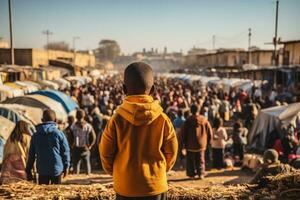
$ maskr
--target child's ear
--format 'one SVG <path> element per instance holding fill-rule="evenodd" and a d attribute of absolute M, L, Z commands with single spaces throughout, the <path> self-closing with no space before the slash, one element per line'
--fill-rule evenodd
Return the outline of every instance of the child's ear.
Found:
<path fill-rule="evenodd" d="M 124 94 L 127 94 L 127 89 L 124 83 L 123 86 L 123 90 Z"/>
<path fill-rule="evenodd" d="M 155 90 L 156 89 L 154 85 L 153 85 L 150 90 L 149 96 L 150 95 L 154 94 Z"/>

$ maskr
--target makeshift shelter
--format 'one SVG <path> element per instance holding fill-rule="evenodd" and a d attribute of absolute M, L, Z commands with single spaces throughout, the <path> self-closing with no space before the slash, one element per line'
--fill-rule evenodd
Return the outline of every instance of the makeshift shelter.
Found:
<path fill-rule="evenodd" d="M 260 111 L 252 126 L 252 128 L 248 136 L 248 147 L 251 149 L 255 149 L 261 151 L 265 150 L 267 138 L 271 137 L 272 131 L 280 128 L 280 125 L 286 125 L 291 124 L 296 127 L 300 125 L 300 103 L 288 104 L 290 105 L 272 107 L 267 109 L 264 109 Z"/>
<path fill-rule="evenodd" d="M 92 81 L 92 78 L 87 76 L 68 76 L 66 77 L 65 78 L 65 79 L 71 82 L 75 82 L 79 84 L 81 86 L 86 84 Z"/>
<path fill-rule="evenodd" d="M 2 104 L 0 104 L 0 116 L 1 116 L 7 119 L 16 124 L 18 121 L 23 120 L 29 124 L 30 129 L 32 133 L 35 131 L 35 128 L 32 122 L 24 115 L 16 110 L 15 110 L 11 108 L 6 107 Z"/>
<path fill-rule="evenodd" d="M 59 88 L 59 84 L 52 81 L 46 80 L 42 80 L 38 82 L 41 86 L 42 89 L 51 89 L 58 90 Z"/>
<path fill-rule="evenodd" d="M 38 88 L 36 89 L 41 89 L 41 85 L 37 82 L 30 81 L 26 80 L 27 81 L 23 81 L 23 83 L 28 85 L 31 86 Z"/>
<path fill-rule="evenodd" d="M 36 94 L 32 95 L 28 95 L 20 97 L 12 98 L 13 99 L 8 99 L 2 103 L 9 104 L 18 104 L 22 105 L 35 107 L 39 108 L 43 110 L 47 109 L 51 109 L 55 111 L 57 119 L 58 120 L 64 122 L 67 120 L 67 114 L 65 110 L 62 105 L 58 102 L 48 97 L 41 95 Z"/>
<path fill-rule="evenodd" d="M 58 91 L 52 90 L 41 90 L 37 91 L 30 94 L 36 94 L 45 96 L 50 98 L 62 104 L 62 105 L 67 113 L 69 114 L 69 113 L 77 108 L 78 108 L 78 106 L 70 97 L 63 93 Z"/>
<path fill-rule="evenodd" d="M 51 81 L 58 84 L 59 85 L 59 89 L 62 90 L 67 89 L 71 87 L 71 83 L 65 79 L 61 78 L 57 78 L 57 79 Z"/>
<path fill-rule="evenodd" d="M 40 86 L 38 85 L 37 87 L 36 84 L 30 83 L 29 81 L 25 82 L 27 81 L 16 81 L 15 83 L 19 85 L 24 88 L 25 93 L 29 93 L 39 90 Z"/>
<path fill-rule="evenodd" d="M 32 122 L 33 125 L 36 125 L 42 122 L 41 120 L 43 115 L 43 110 L 40 108 L 29 106 L 18 104 L 0 104 L 1 107 L 3 107 L 16 111 L 23 116 Z"/>
<path fill-rule="evenodd" d="M 15 123 L 2 116 L 0 116 L 0 136 L 5 140 L 7 140 L 12 132 L 15 126 Z"/>
<path fill-rule="evenodd" d="M 20 89 L 16 89 L 6 85 L 0 85 L 0 101 L 3 101 L 7 99 L 7 98 L 11 98 L 24 95 L 24 91 Z"/>

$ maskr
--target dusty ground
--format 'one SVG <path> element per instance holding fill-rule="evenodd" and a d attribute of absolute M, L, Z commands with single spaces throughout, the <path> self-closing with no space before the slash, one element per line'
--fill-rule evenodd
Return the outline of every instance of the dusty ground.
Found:
<path fill-rule="evenodd" d="M 184 171 L 172 171 L 168 173 L 168 178 L 169 182 L 176 185 L 192 187 L 206 187 L 212 185 L 218 184 L 227 185 L 232 184 L 234 185 L 249 182 L 253 176 L 253 173 L 246 172 L 239 169 L 240 168 L 236 168 L 232 170 L 212 170 L 207 172 L 207 177 L 203 180 L 191 180 L 187 178 Z M 100 183 L 103 184 L 108 184 L 113 182 L 111 176 L 107 175 L 102 172 L 97 172 L 89 176 L 84 175 L 86 174 L 74 175 L 70 175 L 65 179 L 63 181 L 64 184 L 72 184 L 87 185 Z"/>

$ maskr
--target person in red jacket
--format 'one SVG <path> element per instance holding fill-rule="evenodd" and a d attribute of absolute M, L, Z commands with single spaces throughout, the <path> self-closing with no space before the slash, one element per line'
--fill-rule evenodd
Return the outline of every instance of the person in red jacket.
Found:
<path fill-rule="evenodd" d="M 187 163 L 186 164 L 187 175 L 191 178 L 198 178 L 203 179 L 205 174 L 205 152 L 208 144 L 211 139 L 212 131 L 211 125 L 207 119 L 203 116 L 199 114 L 199 109 L 197 105 L 192 105 L 190 109 L 192 114 L 185 122 L 181 131 L 181 139 L 183 150 L 183 154 L 186 154 L 187 158 L 186 157 Z"/>

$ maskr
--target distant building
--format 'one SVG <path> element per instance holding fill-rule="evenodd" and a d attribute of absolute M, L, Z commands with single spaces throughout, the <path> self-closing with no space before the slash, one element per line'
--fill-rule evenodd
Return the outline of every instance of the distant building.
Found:
<path fill-rule="evenodd" d="M 204 54 L 207 53 L 207 49 L 203 48 L 196 48 L 194 47 L 188 51 L 188 55 L 200 54 Z"/>
<path fill-rule="evenodd" d="M 253 64 L 257 66 L 271 66 L 272 64 L 272 62 L 273 50 L 266 50 L 256 49 L 251 51 L 251 64 Z"/>
<path fill-rule="evenodd" d="M 283 50 L 283 59 L 282 64 L 285 65 L 300 65 L 300 40 L 292 40 L 288 41 L 280 42 L 284 45 Z"/>
<path fill-rule="evenodd" d="M 216 54 L 216 58 L 215 61 L 217 66 L 242 66 L 242 65 L 247 63 L 247 53 L 245 50 L 241 49 L 218 49 Z"/>
<path fill-rule="evenodd" d="M 58 63 L 60 62 L 80 67 L 95 66 L 95 56 L 91 54 L 85 53 L 76 53 L 63 51 L 51 50 L 48 51 L 43 49 L 14 49 L 15 55 L 15 64 L 20 65 L 27 65 L 35 67 L 49 65 L 49 61 L 52 62 Z M 1 48 L 0 51 L 0 64 L 10 64 L 10 50 L 8 49 Z"/>
<path fill-rule="evenodd" d="M 212 67 L 241 67 L 245 64 L 249 63 L 250 60 L 252 64 L 259 66 L 272 66 L 272 60 L 273 50 L 263 50 L 256 48 L 251 49 L 251 54 L 243 49 L 235 48 L 237 49 L 225 49 L 221 48 L 215 51 L 208 51 L 205 53 L 202 52 L 198 53 L 189 53 L 185 58 L 185 66 Z"/>

